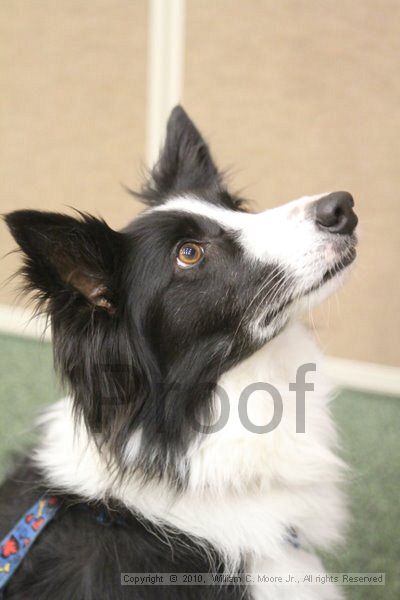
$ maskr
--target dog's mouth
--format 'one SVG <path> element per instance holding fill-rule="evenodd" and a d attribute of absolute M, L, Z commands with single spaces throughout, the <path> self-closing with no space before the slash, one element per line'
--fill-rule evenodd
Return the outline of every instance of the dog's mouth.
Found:
<path fill-rule="evenodd" d="M 326 271 L 321 280 L 315 287 L 315 289 L 320 287 L 347 268 L 351 264 L 353 263 L 356 257 L 356 249 L 353 245 L 352 247 L 347 249 L 343 256 L 331 267 Z"/>
<path fill-rule="evenodd" d="M 314 284 L 299 295 L 295 292 L 279 305 L 279 307 L 274 309 L 272 313 L 275 318 L 295 302 L 307 297 L 313 293 L 316 292 L 322 288 L 331 280 L 338 276 L 350 266 L 354 262 L 357 253 L 355 245 L 350 247 L 346 248 L 332 266 L 327 269 L 321 278 Z M 271 318 L 271 314 L 269 311 L 264 319 L 268 322 Z"/>
<path fill-rule="evenodd" d="M 338 275 L 343 272 L 346 268 L 352 264 L 356 257 L 356 249 L 354 245 L 346 250 L 338 260 L 326 271 L 321 279 L 302 295 L 307 296 L 323 287 L 325 284 Z"/>

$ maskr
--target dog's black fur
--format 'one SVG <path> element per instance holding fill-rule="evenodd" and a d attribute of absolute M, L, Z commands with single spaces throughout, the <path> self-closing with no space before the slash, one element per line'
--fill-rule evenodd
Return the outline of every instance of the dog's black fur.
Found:
<path fill-rule="evenodd" d="M 120 233 L 111 230 L 104 221 L 82 213 L 76 218 L 60 214 L 23 210 L 7 215 L 6 222 L 24 254 L 23 274 L 27 291 L 34 291 L 40 309 L 51 317 L 55 364 L 70 389 L 76 414 L 82 416 L 91 435 L 105 446 L 120 478 L 134 471 L 144 479 L 165 479 L 178 490 L 185 487 L 187 477 L 181 461 L 194 434 L 193 423 L 210 411 L 210 393 L 222 373 L 256 349 L 257 344 L 244 333 L 238 338 L 238 328 L 247 324 L 242 317 L 260 285 L 268 279 L 274 265 L 248 270 L 233 235 L 225 232 L 211 219 L 177 212 L 145 213 Z M 240 598 L 243 593 L 226 588 L 120 587 L 120 572 L 203 572 L 223 568 L 215 552 L 175 532 L 173 548 L 159 539 L 151 525 L 130 515 L 124 525 L 101 526 L 81 504 L 64 495 L 65 507 L 36 543 L 4 593 L 7 600 L 42 600 L 46 599 L 103 600 L 168 598 Z M 173 194 L 190 192 L 213 204 L 242 211 L 241 199 L 228 193 L 210 155 L 208 147 L 182 108 L 175 108 L 170 118 L 164 151 L 140 196 L 151 206 L 161 204 Z M 29 463 L 7 480 L 0 490 L 0 536 L 4 535 L 49 484 Z M 178 271 L 174 260 L 178 246 L 187 239 L 207 245 L 214 259 L 196 269 Z M 140 428 L 142 432 L 140 451 L 133 465 L 124 463 L 124 452 L 130 436 Z M 209 564 L 209 556 L 214 556 L 215 568 Z"/>
<path fill-rule="evenodd" d="M 184 486 L 186 474 L 176 467 L 192 438 L 194 421 L 210 409 L 210 393 L 222 373 L 258 347 L 246 332 L 247 321 L 241 318 L 261 285 L 274 270 L 275 265 L 249 269 L 233 235 L 222 230 L 217 223 L 202 216 L 169 212 L 144 214 L 121 232 L 112 231 L 105 222 L 83 213 L 79 220 L 65 215 L 26 210 L 9 214 L 5 220 L 25 256 L 24 275 L 27 289 L 36 293 L 39 303 L 51 317 L 56 366 L 71 389 L 77 411 L 82 413 L 92 433 L 100 432 L 123 470 L 122 456 L 131 434 L 140 427 L 143 432 L 141 454 L 134 465 L 147 478 L 169 476 L 174 485 Z M 191 191 L 211 203 L 239 210 L 240 202 L 225 189 L 204 141 L 182 109 L 178 106 L 171 115 L 165 147 L 143 194 L 150 204 L 162 204 L 169 195 Z M 173 258 L 179 245 L 186 240 L 194 240 L 207 245 L 212 256 L 205 266 L 182 272 L 175 268 Z"/>
<path fill-rule="evenodd" d="M 137 518 L 121 506 L 105 506 L 100 503 L 92 504 L 84 503 L 80 498 L 63 495 L 62 499 L 64 506 L 33 546 L 4 592 L 3 600 L 196 600 L 233 600 L 246 599 L 245 590 L 232 585 L 198 586 L 187 585 L 180 587 L 173 585 L 121 586 L 121 573 L 206 573 L 211 570 L 222 573 L 222 563 L 216 552 L 210 547 L 197 545 L 192 539 L 178 532 L 169 531 L 168 540 L 149 522 Z M 16 521 L 47 489 L 40 474 L 27 463 L 20 466 L 0 489 L 0 540 L 13 527 Z M 108 518 L 98 519 L 99 513 L 103 517 L 104 512 Z"/>

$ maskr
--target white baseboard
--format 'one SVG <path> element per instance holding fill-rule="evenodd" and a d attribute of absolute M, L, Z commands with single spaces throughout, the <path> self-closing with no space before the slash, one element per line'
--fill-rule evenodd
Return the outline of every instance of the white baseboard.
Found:
<path fill-rule="evenodd" d="M 395 367 L 334 357 L 327 357 L 325 367 L 328 375 L 335 384 L 341 387 L 359 390 L 367 392 L 400 397 L 400 367 Z M 0 333 L 50 341 L 51 337 L 50 329 L 46 327 L 46 321 L 44 317 L 32 317 L 32 312 L 27 309 L 0 304 Z"/>
<path fill-rule="evenodd" d="M 49 326 L 46 329 L 46 318 L 42 316 L 33 316 L 31 310 L 15 306 L 16 307 L 0 304 L 0 333 L 20 336 L 28 338 L 41 339 L 48 341 L 52 340 Z"/>
<path fill-rule="evenodd" d="M 395 367 L 391 366 L 340 358 L 329 356 L 326 360 L 326 370 L 328 375 L 338 386 L 367 392 L 400 397 L 400 367 Z"/>

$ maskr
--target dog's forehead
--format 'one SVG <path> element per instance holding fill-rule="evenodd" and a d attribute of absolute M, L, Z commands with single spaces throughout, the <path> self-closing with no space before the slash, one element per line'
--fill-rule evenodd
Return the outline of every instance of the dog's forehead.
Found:
<path fill-rule="evenodd" d="M 146 213 L 156 215 L 169 214 L 176 216 L 178 220 L 184 216 L 203 219 L 204 224 L 217 226 L 219 230 L 228 234 L 233 234 L 238 245 L 250 260 L 259 259 L 265 254 L 265 237 L 263 234 L 263 219 L 258 219 L 263 213 L 258 214 L 241 211 L 211 203 L 200 197 L 191 194 L 172 198 L 168 200 L 162 205 L 149 209 Z"/>
<path fill-rule="evenodd" d="M 190 195 L 186 195 L 170 199 L 160 206 L 149 209 L 146 214 L 153 213 L 167 212 L 182 213 L 188 215 L 203 217 L 210 221 L 213 221 L 224 229 L 234 231 L 240 231 L 249 221 L 251 214 L 214 204 L 195 196 Z"/>
<path fill-rule="evenodd" d="M 188 194 L 171 198 L 161 205 L 150 209 L 145 212 L 165 212 L 172 211 L 185 213 L 202 216 L 215 221 L 222 227 L 233 230 L 241 230 L 253 225 L 263 215 L 268 215 L 268 220 L 274 221 L 290 219 L 292 217 L 298 218 L 300 213 L 302 213 L 306 207 L 326 194 L 319 194 L 311 196 L 304 196 L 286 203 L 280 206 L 268 209 L 258 213 L 242 211 L 219 204 L 215 204 L 205 199 L 193 194 Z"/>

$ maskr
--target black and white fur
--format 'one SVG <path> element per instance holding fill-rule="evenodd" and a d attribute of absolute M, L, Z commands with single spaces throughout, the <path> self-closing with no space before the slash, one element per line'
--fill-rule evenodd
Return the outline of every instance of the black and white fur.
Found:
<path fill-rule="evenodd" d="M 41 438 L 33 453 L 0 487 L 0 539 L 45 489 L 63 496 L 65 506 L 35 544 L 5 592 L 5 600 L 35 599 L 84 600 L 226 598 L 315 600 L 342 598 L 340 590 L 332 586 L 298 587 L 121 587 L 120 572 L 263 572 L 324 571 L 315 549 L 327 548 L 341 539 L 346 512 L 340 486 L 344 466 L 335 453 L 336 433 L 327 408 L 331 391 L 320 370 L 321 355 L 311 335 L 299 320 L 299 314 L 334 291 L 355 254 L 355 214 L 350 232 L 337 233 L 316 224 L 315 209 L 323 195 L 301 198 L 282 207 L 255 214 L 244 210 L 241 199 L 230 194 L 210 155 L 208 147 L 182 108 L 176 107 L 170 116 L 164 149 L 141 196 L 149 207 L 121 232 L 112 231 L 104 221 L 85 214 L 72 216 L 28 210 L 10 213 L 5 220 L 24 254 L 23 272 L 27 289 L 35 292 L 39 305 L 51 317 L 55 362 L 71 394 L 48 409 L 40 419 Z M 268 434 L 248 432 L 238 418 L 238 399 L 244 387 L 255 382 L 270 382 L 282 393 L 284 411 L 280 425 Z M 306 433 L 296 433 L 295 394 L 288 389 L 300 364 L 316 362 L 318 371 L 307 375 L 315 390 L 306 394 Z M 218 387 L 228 392 L 230 417 L 223 430 L 211 434 L 199 433 L 192 423 L 212 424 L 218 417 Z M 272 399 L 264 392 L 255 392 L 248 405 L 251 422 L 265 425 L 272 418 Z M 176 258 L 180 245 L 188 241 L 201 245 L 205 254 L 201 263 L 184 269 Z M 287 530 L 294 526 L 302 542 L 298 550 L 287 542 Z M 112 521 L 106 526 L 96 521 L 96 511 L 106 507 Z M 123 525 L 112 517 L 123 514 Z"/>

